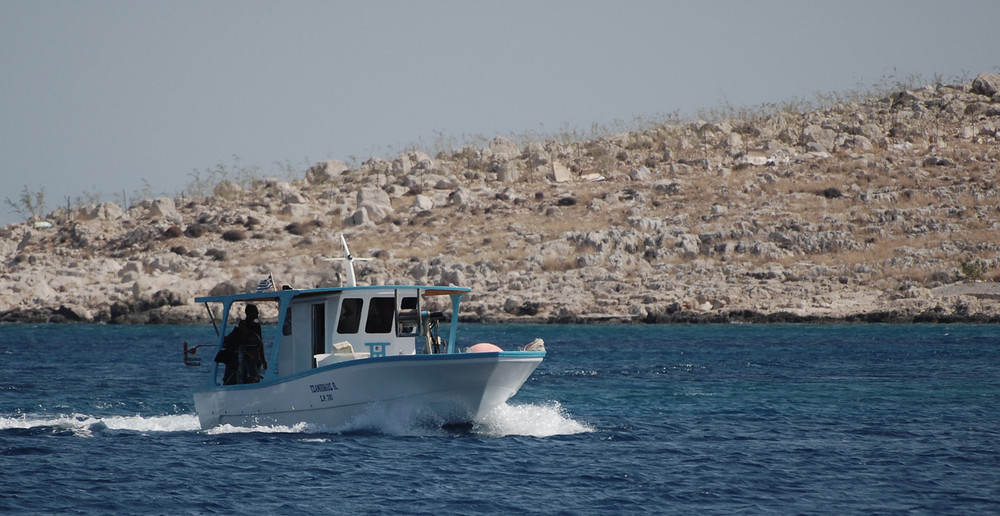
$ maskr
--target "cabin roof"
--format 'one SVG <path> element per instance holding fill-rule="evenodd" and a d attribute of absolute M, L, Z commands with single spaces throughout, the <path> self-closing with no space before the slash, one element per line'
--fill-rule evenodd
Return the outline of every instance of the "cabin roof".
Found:
<path fill-rule="evenodd" d="M 379 285 L 373 286 L 339 287 L 307 289 L 295 289 L 276 291 L 253 292 L 225 295 L 195 297 L 195 302 L 200 303 L 217 302 L 221 303 L 243 301 L 279 301 L 283 298 L 306 297 L 325 295 L 332 295 L 349 292 L 359 292 L 377 290 L 421 290 L 423 296 L 452 295 L 460 295 L 472 292 L 469 287 L 413 285 Z"/>

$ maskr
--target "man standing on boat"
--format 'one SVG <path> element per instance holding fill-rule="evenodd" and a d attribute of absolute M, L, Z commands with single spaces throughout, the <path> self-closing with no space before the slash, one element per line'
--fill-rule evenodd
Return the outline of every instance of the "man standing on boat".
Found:
<path fill-rule="evenodd" d="M 245 317 L 224 340 L 223 349 L 216 357 L 216 361 L 224 363 L 226 367 L 223 377 L 223 385 L 229 385 L 244 383 L 258 383 L 261 378 L 261 368 L 267 368 L 262 337 L 261 326 L 258 320 L 259 313 L 255 304 L 248 304 L 245 309 Z"/>
<path fill-rule="evenodd" d="M 261 369 L 267 367 L 264 351 L 261 326 L 258 320 L 259 315 L 258 308 L 253 304 L 248 304 L 245 309 L 245 319 L 240 322 L 232 335 L 238 335 L 237 340 L 239 344 L 239 371 L 240 383 L 258 383 L 261 378 Z"/>

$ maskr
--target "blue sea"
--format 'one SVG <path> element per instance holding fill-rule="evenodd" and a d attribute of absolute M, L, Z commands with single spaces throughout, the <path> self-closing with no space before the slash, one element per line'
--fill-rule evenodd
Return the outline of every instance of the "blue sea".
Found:
<path fill-rule="evenodd" d="M 282 427 L 199 429 L 191 389 L 205 382 L 210 367 L 186 367 L 182 362 L 182 342 L 207 343 L 214 333 L 210 326 L 13 325 L 0 325 L 0 513 L 269 514 L 1000 514 L 1000 328 L 990 325 L 655 325 L 616 326 L 464 325 L 465 345 L 488 340 L 509 349 L 541 336 L 546 342 L 549 356 L 508 404 L 470 428 L 434 428 L 400 415 L 377 413 L 345 428 Z"/>

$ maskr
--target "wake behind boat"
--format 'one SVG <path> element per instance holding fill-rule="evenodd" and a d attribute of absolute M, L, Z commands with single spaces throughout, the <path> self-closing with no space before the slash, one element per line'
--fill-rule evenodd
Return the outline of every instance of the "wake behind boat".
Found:
<path fill-rule="evenodd" d="M 471 290 L 465 287 L 416 285 L 356 286 L 352 257 L 341 235 L 347 278 L 346 287 L 275 290 L 270 276 L 252 293 L 198 297 L 194 301 L 205 304 L 218 336 L 216 357 L 207 385 L 195 391 L 194 402 L 202 429 L 223 425 L 244 426 L 309 424 L 337 429 L 375 408 L 419 414 L 442 424 L 462 424 L 478 420 L 513 396 L 546 356 L 540 338 L 518 351 L 506 351 L 490 343 L 480 343 L 463 350 L 456 347 L 460 301 Z M 277 325 L 264 335 L 256 320 L 259 306 L 268 304 L 277 315 Z M 222 305 L 221 328 L 229 329 L 236 307 L 242 306 L 246 317 L 230 331 L 220 331 L 210 306 L 214 302 Z M 194 354 L 199 346 L 190 349 L 185 342 L 185 362 L 193 366 L 201 362 Z M 267 348 L 263 338 L 273 335 L 273 343 Z M 443 304 L 451 314 L 436 310 Z"/>

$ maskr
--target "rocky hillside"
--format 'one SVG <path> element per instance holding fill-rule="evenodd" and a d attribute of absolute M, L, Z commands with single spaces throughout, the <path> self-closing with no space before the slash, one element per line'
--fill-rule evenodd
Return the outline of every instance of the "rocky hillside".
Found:
<path fill-rule="evenodd" d="M 370 159 L 354 169 L 339 161 L 319 162 L 294 181 L 258 180 L 249 189 L 230 182 L 218 183 L 211 198 L 149 199 L 125 210 L 112 203 L 50 213 L 46 220 L 0 227 L 0 321 L 207 322 L 204 309 L 192 301 L 197 294 L 246 292 L 270 272 L 277 283 L 297 287 L 340 286 L 342 265 L 322 258 L 340 256 L 338 234 L 344 232 L 355 254 L 377 259 L 359 264 L 359 283 L 426 283 L 467 285 L 474 289 L 466 304 L 471 320 L 568 321 L 1000 320 L 1000 290 L 996 282 L 1000 256 L 1000 74 L 983 74 L 970 84 L 931 86 L 813 112 L 777 112 L 714 123 L 678 123 L 584 141 L 536 141 L 521 146 L 499 137 L 483 148 L 467 147 L 435 156 L 409 151 L 392 160 Z"/>

